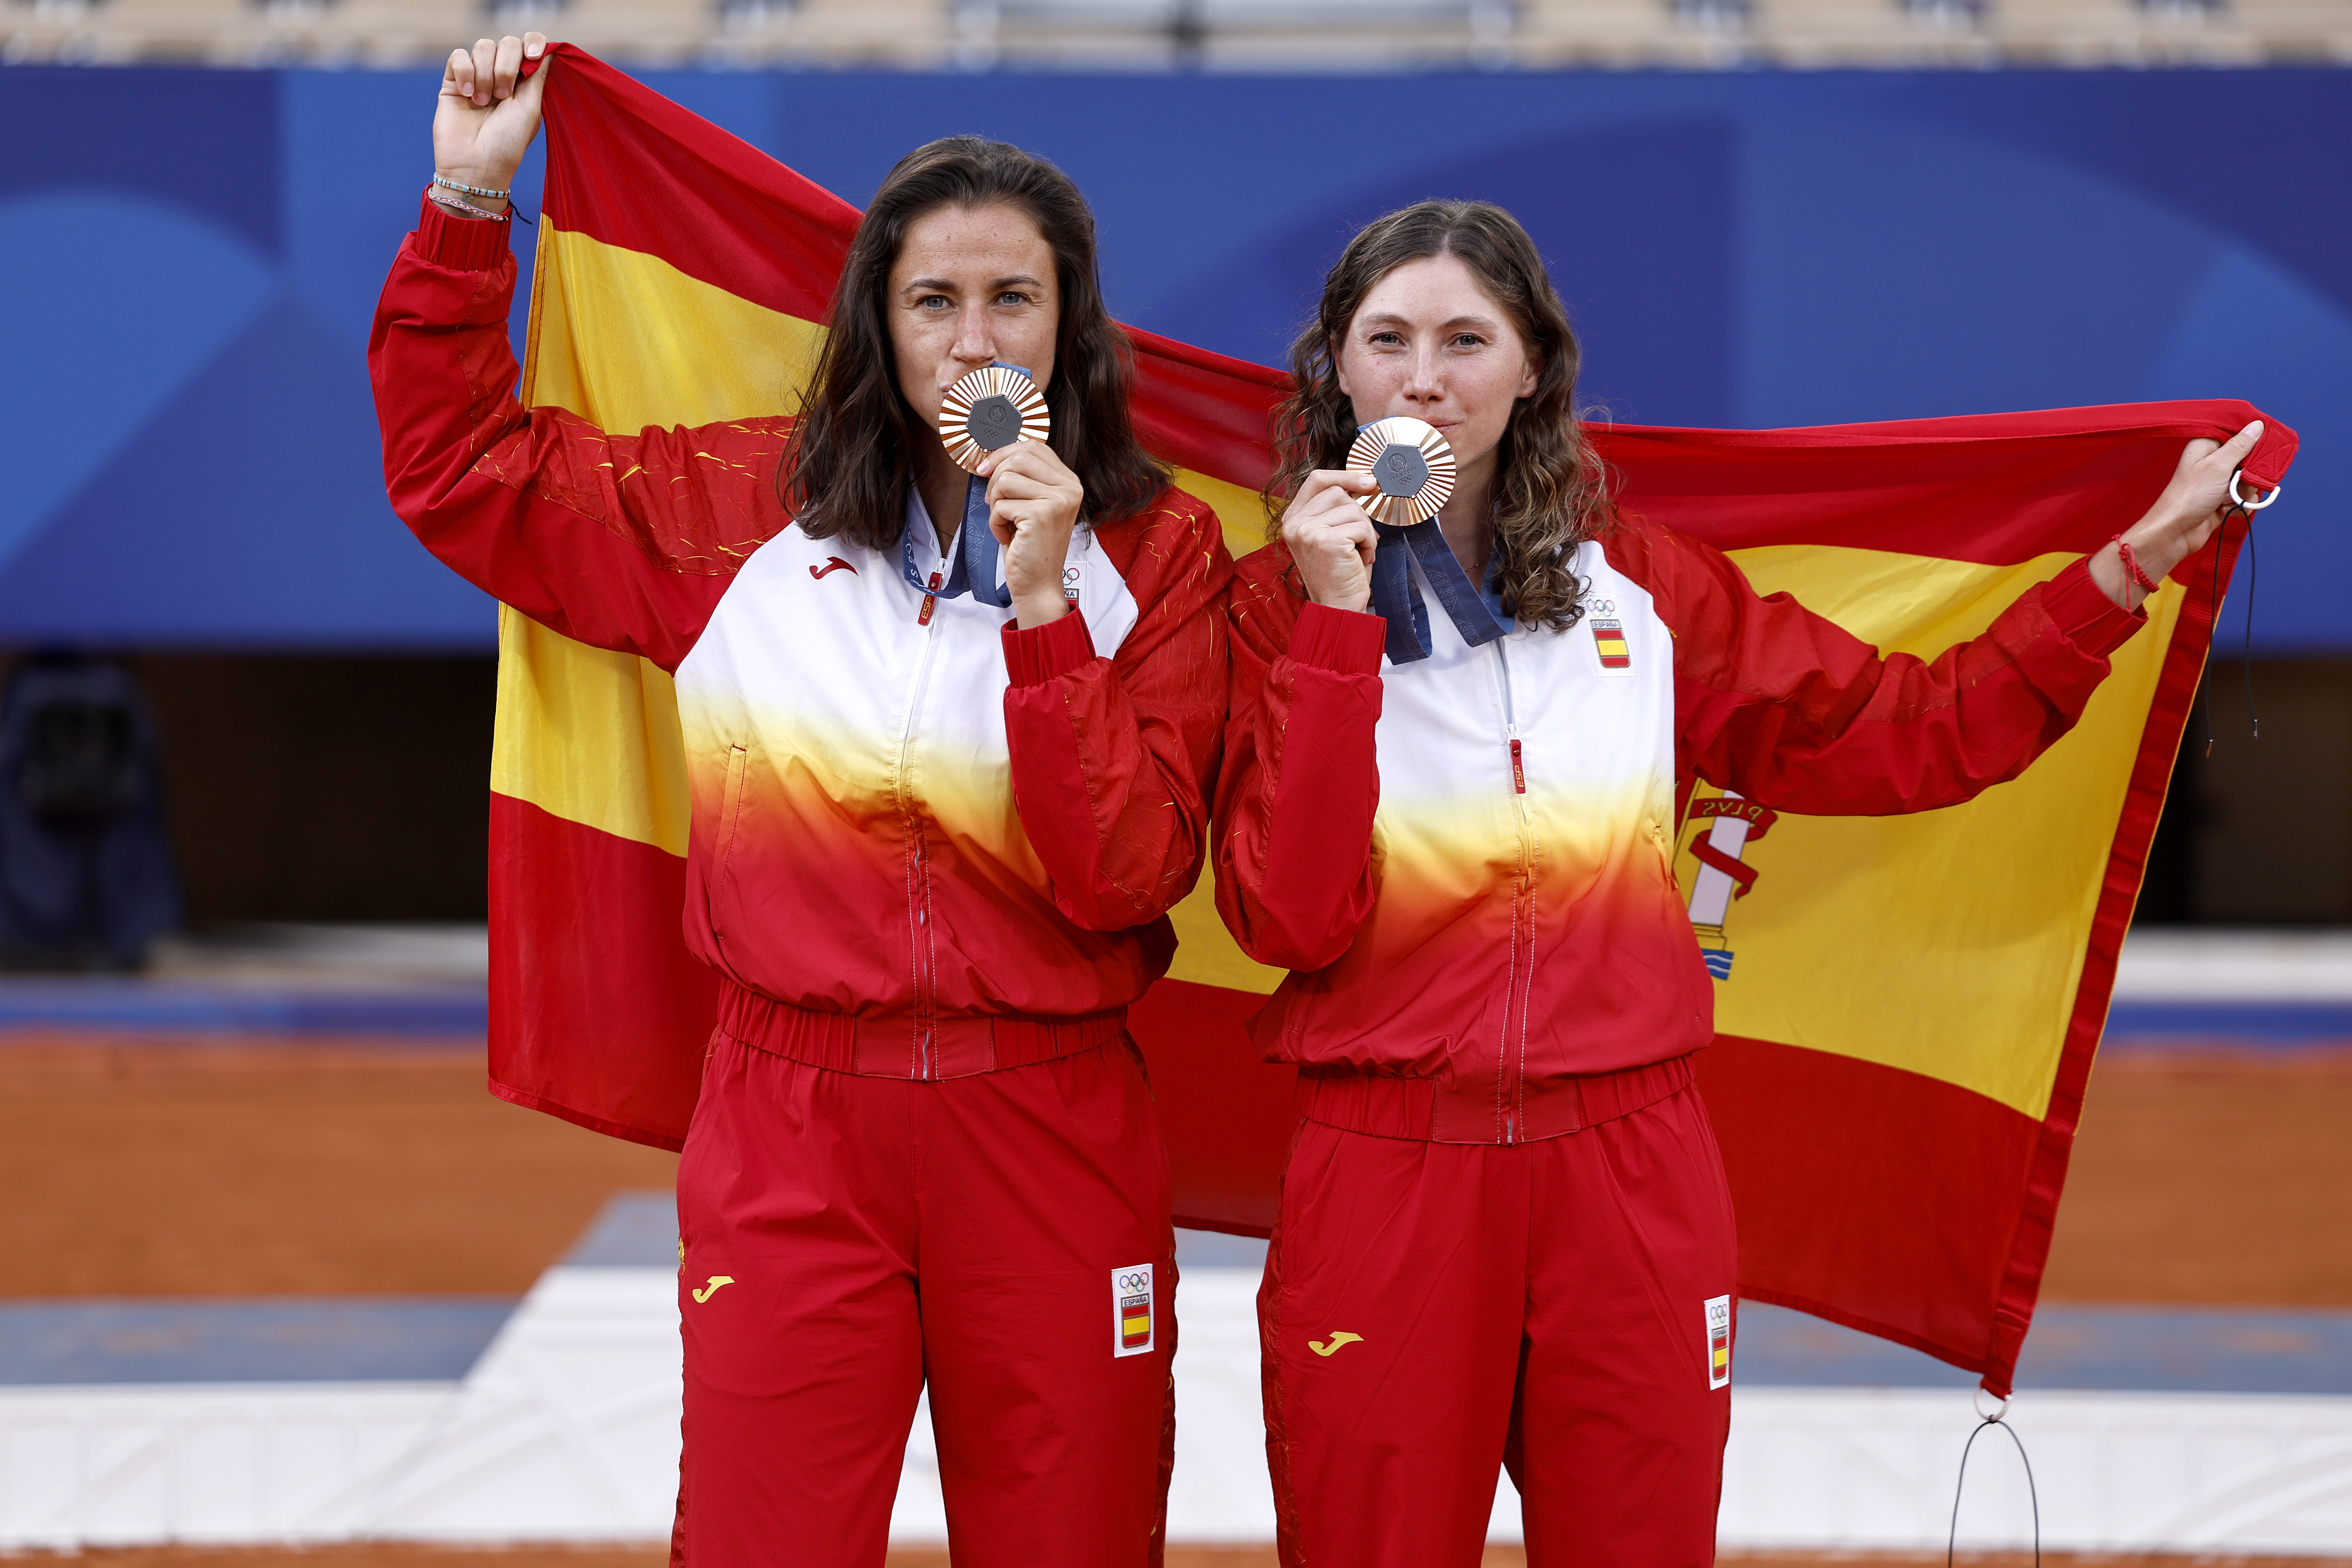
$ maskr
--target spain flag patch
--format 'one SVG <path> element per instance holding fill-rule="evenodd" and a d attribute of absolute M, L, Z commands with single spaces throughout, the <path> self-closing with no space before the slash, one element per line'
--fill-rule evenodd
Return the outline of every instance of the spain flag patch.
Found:
<path fill-rule="evenodd" d="M 1616 619 L 1594 619 L 1591 625 L 1601 668 L 1605 669 L 1622 669 L 1630 668 L 1630 650 L 1623 633 L 1622 622 Z"/>
<path fill-rule="evenodd" d="M 1154 1300 L 1154 1266 L 1147 1263 L 1113 1270 L 1112 1280 L 1114 1357 L 1148 1353 L 1155 1347 Z"/>
<path fill-rule="evenodd" d="M 1730 1380 L 1732 1341 L 1732 1302 L 1729 1295 L 1710 1298 L 1704 1303 L 1707 1346 L 1708 1386 L 1711 1390 L 1727 1387 Z"/>

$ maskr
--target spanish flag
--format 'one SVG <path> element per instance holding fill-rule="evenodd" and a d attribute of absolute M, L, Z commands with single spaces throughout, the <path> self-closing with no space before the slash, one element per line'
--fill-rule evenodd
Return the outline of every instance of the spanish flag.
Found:
<path fill-rule="evenodd" d="M 2032 1310 L 2120 944 L 2209 641 L 2214 593 L 2244 535 L 2240 521 L 2148 602 L 2150 626 L 2123 648 L 2082 722 L 2022 777 L 1965 805 L 1904 817 L 1805 819 L 1699 787 L 1687 804 L 1675 868 L 1717 989 L 1718 1034 L 1699 1071 L 1727 1161 L 1741 1226 L 1741 1294 L 1808 1310 L 1941 1356 L 2005 1393 Z M 503 1097 L 621 1137 L 677 1148 L 691 1112 L 717 989 L 680 937 L 688 802 L 677 705 L 668 678 L 647 661 L 573 642 L 504 610 L 491 816 L 491 1088 Z M 2161 488 L 2188 437 L 2226 437 L 2257 411 L 2220 400 L 1756 433 L 1616 426 L 1594 432 L 1627 508 L 1727 549 L 1761 592 L 1788 592 L 1881 648 L 1929 656 L 1983 629 L 2016 595 L 2128 526 Z M 786 167 L 576 48 L 560 45 L 545 100 L 549 162 L 521 396 L 618 433 L 791 413 L 799 404 L 857 213 Z M 1294 1119 L 1288 1071 L 1259 1064 L 1241 1027 L 1281 976 L 1247 960 L 1223 930 L 1205 886 L 1174 912 L 1181 944 L 1171 972 L 1134 1011 L 1176 1168 L 1178 1223 L 1264 1235 Z M 1237 556 L 1261 542 L 1268 413 L 1286 387 L 1283 374 L 1136 331 L 1138 430 L 1189 491 L 1215 507 Z M 2246 473 L 2266 489 L 2284 474 L 2295 437 L 2273 419 Z"/>

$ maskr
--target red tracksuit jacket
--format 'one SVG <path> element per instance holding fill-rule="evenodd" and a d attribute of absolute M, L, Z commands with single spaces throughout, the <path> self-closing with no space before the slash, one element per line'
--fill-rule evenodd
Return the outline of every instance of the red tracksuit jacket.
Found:
<path fill-rule="evenodd" d="M 1453 1142 L 1509 1142 L 1573 1127 L 1534 1112 L 1547 1085 L 1683 1058 L 1712 1038 L 1713 989 L 1671 869 L 1677 815 L 1697 778 L 1781 811 L 1879 816 L 1953 805 L 2016 774 L 2074 724 L 2108 668 L 2105 657 L 2145 622 L 2105 598 L 2081 562 L 2023 595 L 1981 636 L 1928 662 L 1876 651 L 1785 595 L 1759 596 L 1726 555 L 1664 527 L 1631 521 L 1580 549 L 1573 569 L 1587 584 L 1585 620 L 1562 634 L 1523 627 L 1481 647 L 1466 646 L 1431 595 L 1432 657 L 1402 666 L 1384 663 L 1381 618 L 1311 605 L 1299 595 L 1278 542 L 1239 563 L 1232 593 L 1233 693 L 1215 829 L 1219 910 L 1246 952 L 1291 973 L 1253 1026 L 1267 1058 L 1300 1064 L 1308 1096 L 1360 1075 L 1432 1080 L 1427 1109 L 1358 1108 L 1341 1124 Z"/>
<path fill-rule="evenodd" d="M 968 595 L 934 603 L 906 579 L 898 552 L 806 537 L 780 510 L 776 473 L 790 421 L 780 416 L 611 436 L 557 408 L 520 406 L 507 324 L 516 274 L 504 225 L 451 219 L 427 200 L 382 293 L 370 349 L 392 504 L 428 549 L 480 588 L 560 633 L 595 647 L 637 653 L 675 674 L 691 786 L 686 938 L 696 954 L 754 996 L 861 1018 L 856 1070 L 896 1076 L 947 1077 L 992 1064 L 928 1048 L 941 1020 L 1115 1013 L 1165 971 L 1174 942 L 1165 912 L 1194 883 L 1225 697 L 1226 636 L 1216 608 L 1231 570 L 1213 513 L 1171 489 L 1142 515 L 1076 532 L 1068 553 L 1077 612 L 1031 631 Z M 926 568 L 939 555 L 931 528 L 910 492 L 910 543 Z"/>

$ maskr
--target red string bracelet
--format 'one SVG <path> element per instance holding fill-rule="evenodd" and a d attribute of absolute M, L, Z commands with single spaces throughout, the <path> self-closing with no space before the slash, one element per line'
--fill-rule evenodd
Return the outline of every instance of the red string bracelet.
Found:
<path fill-rule="evenodd" d="M 2130 580 L 2146 594 L 2153 594 L 2158 589 L 2158 583 L 2148 575 L 2138 563 L 2132 546 L 2119 533 L 2110 541 L 2117 547 L 2120 560 Z"/>

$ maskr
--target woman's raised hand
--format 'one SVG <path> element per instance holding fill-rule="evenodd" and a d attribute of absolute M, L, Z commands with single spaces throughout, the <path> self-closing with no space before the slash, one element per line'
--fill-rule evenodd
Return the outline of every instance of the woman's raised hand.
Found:
<path fill-rule="evenodd" d="M 540 126 L 543 91 L 551 60 L 529 79 L 518 80 L 522 61 L 541 58 L 549 42 L 541 33 L 530 32 L 520 37 L 479 40 L 471 50 L 454 49 L 446 65 L 432 132 L 436 172 L 450 180 L 477 187 L 507 190 Z M 468 195 L 467 201 L 497 209 L 506 204 Z"/>
<path fill-rule="evenodd" d="M 1021 439 L 992 453 L 977 470 L 988 481 L 989 525 L 1003 553 L 1005 582 L 1022 629 L 1035 627 L 1058 617 L 1068 609 L 1063 584 L 1067 549 L 1084 500 L 1083 484 L 1048 445 Z"/>
<path fill-rule="evenodd" d="M 2158 582 L 2211 538 L 2230 505 L 2228 489 L 2231 477 L 2260 441 L 2264 425 L 2257 419 L 2223 443 L 2201 438 L 2187 442 L 2169 483 L 2146 515 L 2123 535 L 2144 573 Z M 2122 564 L 2116 546 L 2109 544 L 2091 558 L 2092 575 L 2107 595 L 2127 609 L 2136 609 L 2143 595 Z M 2242 481 L 2241 494 L 2254 493 Z"/>
<path fill-rule="evenodd" d="M 1373 523 L 1356 498 L 1371 494 L 1379 488 L 1370 476 L 1334 470 L 1316 470 L 1309 475 L 1283 514 L 1282 535 L 1310 599 L 1331 607 L 1364 612 L 1369 607 L 1371 568 L 1378 546 Z"/>

